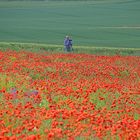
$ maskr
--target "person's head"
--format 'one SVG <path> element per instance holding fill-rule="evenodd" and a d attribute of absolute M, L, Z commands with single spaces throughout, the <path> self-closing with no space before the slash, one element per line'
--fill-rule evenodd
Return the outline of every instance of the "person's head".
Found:
<path fill-rule="evenodd" d="M 68 35 L 64 38 L 69 39 L 69 36 Z"/>

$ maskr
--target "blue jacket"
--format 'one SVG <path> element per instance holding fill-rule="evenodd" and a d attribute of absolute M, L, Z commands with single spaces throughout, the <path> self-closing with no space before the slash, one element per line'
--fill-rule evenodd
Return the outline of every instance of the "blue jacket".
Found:
<path fill-rule="evenodd" d="M 65 39 L 64 42 L 64 46 L 68 47 L 69 45 L 70 47 L 70 43 L 69 39 Z"/>

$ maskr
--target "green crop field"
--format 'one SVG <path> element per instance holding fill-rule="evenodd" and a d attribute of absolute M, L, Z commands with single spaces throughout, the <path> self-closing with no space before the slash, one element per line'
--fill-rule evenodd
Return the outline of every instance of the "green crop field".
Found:
<path fill-rule="evenodd" d="M 89 1 L 50 1 L 34 2 L 28 1 L 20 2 L 16 1 L 14 2 L 10 2 L 0 1 L 0 42 L 8 42 L 39 43 L 59 45 L 63 44 L 63 40 L 66 34 L 72 36 L 75 46 L 88 46 L 103 47 L 126 48 L 140 48 L 140 0 L 91 0 Z"/>

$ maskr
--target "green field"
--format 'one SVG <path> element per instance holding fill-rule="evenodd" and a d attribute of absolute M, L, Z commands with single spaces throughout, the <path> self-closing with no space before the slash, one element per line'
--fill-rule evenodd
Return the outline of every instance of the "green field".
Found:
<path fill-rule="evenodd" d="M 38 43 L 49 44 L 62 45 L 64 37 L 68 34 L 68 35 L 72 36 L 75 46 L 88 46 L 103 47 L 126 48 L 140 48 L 140 0 L 93 0 L 91 1 L 56 1 L 34 2 L 0 2 L 0 42 L 15 42 Z"/>

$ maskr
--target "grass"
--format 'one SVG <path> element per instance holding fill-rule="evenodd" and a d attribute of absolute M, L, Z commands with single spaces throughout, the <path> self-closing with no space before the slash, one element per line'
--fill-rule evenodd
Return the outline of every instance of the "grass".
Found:
<path fill-rule="evenodd" d="M 64 52 L 63 49 L 63 45 L 59 45 L 45 44 L 29 43 L 20 43 L 16 42 L 18 43 L 12 42 L 0 42 L 0 50 L 7 51 L 5 50 L 9 50 L 9 49 L 18 51 L 23 50 L 35 52 L 41 53 L 45 51 L 53 53 L 57 53 L 59 52 L 63 53 Z M 125 55 L 140 56 L 140 48 L 117 48 L 107 47 L 87 46 L 73 46 L 74 48 L 74 53 L 86 53 L 90 54 L 105 55 Z M 14 60 L 14 58 L 10 58 L 12 59 L 13 62 Z"/>
<path fill-rule="evenodd" d="M 98 0 L 92 0 L 88 1 L 56 1 L 34 2 L 29 1 L 17 2 L 19 1 L 11 2 L 0 2 L 0 41 L 5 42 L 20 42 L 50 44 L 59 45 L 63 44 L 63 40 L 66 34 L 72 36 L 75 46 L 94 46 L 101 47 L 128 48 L 139 48 L 140 42 L 140 17 L 139 19 L 140 12 L 139 10 L 140 4 L 139 0 Z"/>

